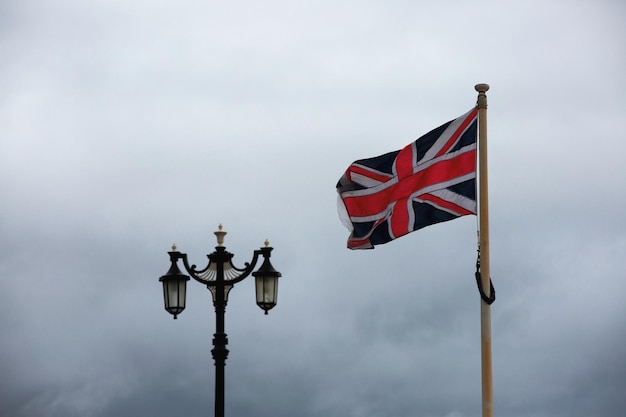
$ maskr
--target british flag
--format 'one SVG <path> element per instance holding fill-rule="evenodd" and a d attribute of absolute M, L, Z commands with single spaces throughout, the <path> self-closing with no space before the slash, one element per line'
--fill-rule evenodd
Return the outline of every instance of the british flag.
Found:
<path fill-rule="evenodd" d="M 350 165 L 337 184 L 339 213 L 342 221 L 351 231 L 347 246 L 351 249 L 370 249 L 421 228 L 469 214 L 476 214 L 476 203 L 477 107 L 465 114 L 433 130 L 400 150 L 372 158 L 358 160 Z"/>

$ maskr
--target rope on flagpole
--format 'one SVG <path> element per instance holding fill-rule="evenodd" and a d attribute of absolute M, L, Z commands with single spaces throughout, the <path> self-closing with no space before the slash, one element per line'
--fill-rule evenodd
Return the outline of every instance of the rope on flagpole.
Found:
<path fill-rule="evenodd" d="M 486 304 L 491 305 L 495 301 L 496 297 L 495 289 L 491 280 L 491 277 L 489 277 L 490 291 L 489 295 L 484 291 L 483 287 L 481 274 L 480 269 L 480 246 L 477 251 L 477 255 L 476 268 L 475 276 L 479 292 L 482 299 Z"/>

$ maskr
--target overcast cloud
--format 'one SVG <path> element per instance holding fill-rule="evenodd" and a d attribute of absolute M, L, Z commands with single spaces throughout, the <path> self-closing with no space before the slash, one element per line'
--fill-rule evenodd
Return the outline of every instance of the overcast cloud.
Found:
<path fill-rule="evenodd" d="M 511 417 L 621 416 L 626 408 L 626 227 L 625 214 L 626 8 L 621 1 L 229 1 L 4 0 L 0 5 L 0 329 L 0 416 L 5 417 L 69 417 L 204 416 L 213 414 L 214 367 L 210 352 L 215 319 L 209 291 L 190 281 L 187 308 L 175 322 L 163 309 L 159 278 L 168 268 L 167 251 L 174 242 L 200 266 L 216 244 L 213 232 L 221 222 L 228 233 L 225 244 L 241 267 L 267 237 L 274 248 L 272 263 L 282 274 L 278 304 L 267 317 L 255 304 L 253 283 L 246 279 L 232 290 L 225 318 L 230 352 L 226 368 L 226 415 L 242 417 L 465 417 L 481 415 L 479 297 L 473 277 L 476 252 L 476 217 L 470 216 L 424 229 L 370 251 L 348 251 L 347 235 L 336 214 L 336 182 L 352 161 L 396 150 L 435 127 L 468 111 L 476 102 L 475 83 L 489 83 L 489 147 L 492 275 L 498 298 L 492 307 L 494 414 Z"/>

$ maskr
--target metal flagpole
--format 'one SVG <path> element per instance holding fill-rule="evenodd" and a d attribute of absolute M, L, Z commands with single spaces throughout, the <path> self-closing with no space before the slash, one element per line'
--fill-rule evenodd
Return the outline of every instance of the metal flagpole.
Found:
<path fill-rule="evenodd" d="M 487 100 L 486 93 L 489 89 L 489 84 L 476 84 L 475 89 L 478 93 L 479 146 L 478 168 L 479 176 L 479 239 L 480 261 L 481 285 L 487 297 L 491 297 L 490 280 L 489 223 L 488 192 L 487 135 Z M 491 336 L 491 314 L 490 305 L 481 298 L 481 351 L 482 373 L 482 417 L 493 417 L 493 394 L 492 371 Z"/>

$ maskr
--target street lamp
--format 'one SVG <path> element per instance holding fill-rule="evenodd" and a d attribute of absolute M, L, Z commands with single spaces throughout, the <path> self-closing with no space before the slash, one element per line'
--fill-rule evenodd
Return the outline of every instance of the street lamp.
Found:
<path fill-rule="evenodd" d="M 233 286 L 251 274 L 255 277 L 256 301 L 260 308 L 264 310 L 266 315 L 276 304 L 278 279 L 282 274 L 275 270 L 269 260 L 272 249 L 266 239 L 264 247 L 254 251 L 251 263 L 246 262 L 244 268 L 238 268 L 232 264 L 233 254 L 226 251 L 223 245 L 225 233 L 220 223 L 218 231 L 214 232 L 217 238 L 217 245 L 214 252 L 208 255 L 209 261 L 208 265 L 202 270 L 197 270 L 196 265 L 189 266 L 187 254 L 177 251 L 175 244 L 169 253 L 171 265 L 167 273 L 159 278 L 163 285 L 165 309 L 176 318 L 185 308 L 186 284 L 191 279 L 180 271 L 177 260 L 182 259 L 183 265 L 188 274 L 197 281 L 205 285 L 211 292 L 216 314 L 216 333 L 214 333 L 212 354 L 215 362 L 216 371 L 215 386 L 215 417 L 224 417 L 224 372 L 225 362 L 229 352 L 226 347 L 228 340 L 224 330 L 224 316 L 229 292 Z M 258 260 L 260 254 L 264 257 L 263 263 L 256 272 L 252 272 Z"/>

